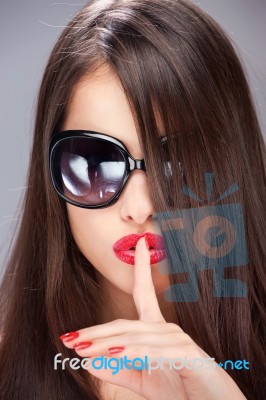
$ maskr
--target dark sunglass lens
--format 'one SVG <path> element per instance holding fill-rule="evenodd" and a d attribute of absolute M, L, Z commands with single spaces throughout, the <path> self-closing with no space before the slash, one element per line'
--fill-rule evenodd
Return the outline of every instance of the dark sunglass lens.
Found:
<path fill-rule="evenodd" d="M 66 197 L 78 203 L 86 205 L 99 205 L 107 202 L 115 196 L 122 185 L 126 171 L 126 161 L 124 156 L 117 146 L 107 141 L 98 138 L 88 137 L 82 138 L 66 138 L 56 144 L 52 156 L 53 177 L 58 191 Z"/>

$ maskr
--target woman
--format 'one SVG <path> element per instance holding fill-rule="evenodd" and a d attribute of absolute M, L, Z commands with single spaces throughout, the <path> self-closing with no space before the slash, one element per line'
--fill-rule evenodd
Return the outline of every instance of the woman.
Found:
<path fill-rule="evenodd" d="M 215 21 L 187 1 L 131 0 L 103 1 L 95 0 L 89 2 L 65 29 L 52 52 L 40 88 L 32 153 L 28 179 L 28 189 L 23 206 L 23 216 L 1 288 L 2 337 L 0 358 L 1 392 L 2 399 L 232 399 L 263 399 L 265 381 L 263 339 L 265 335 L 265 201 L 265 148 L 243 69 L 228 38 Z M 215 200 L 234 182 L 239 187 L 219 204 L 241 204 L 249 259 L 224 272 L 224 277 L 243 283 L 247 290 L 226 295 L 216 281 L 216 297 L 212 291 L 212 270 L 198 273 L 199 294 L 195 300 L 196 283 L 190 286 L 194 296 L 185 298 L 184 284 L 192 270 L 169 271 L 172 258 L 178 264 L 178 241 L 172 240 L 163 229 L 164 221 L 179 210 L 199 209 L 199 199 L 206 199 L 206 172 L 216 176 L 209 203 L 215 205 Z M 168 358 L 163 368 L 152 371 L 123 368 L 115 375 L 111 369 L 79 368 L 69 362 L 73 358 L 93 360 L 102 355 L 106 357 Z M 245 360 L 244 368 L 219 369 L 217 362 Z M 185 359 L 200 360 L 201 369 L 180 366 Z M 181 359 L 175 369 L 170 367 L 169 359 Z M 178 228 L 170 223 L 167 230 L 174 236 Z M 202 368 L 203 361 L 214 359 L 210 368 Z M 169 285 L 174 289 L 168 299 Z M 167 246 L 163 250 L 162 234 Z M 198 196 L 187 196 L 193 192 Z"/>

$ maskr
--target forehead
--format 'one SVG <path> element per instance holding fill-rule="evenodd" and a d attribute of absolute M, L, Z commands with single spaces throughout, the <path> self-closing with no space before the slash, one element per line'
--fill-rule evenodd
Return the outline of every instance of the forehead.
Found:
<path fill-rule="evenodd" d="M 64 129 L 70 129 L 69 126 L 73 129 L 73 125 L 77 129 L 88 129 L 98 131 L 112 135 L 126 132 L 133 133 L 134 129 L 134 124 L 132 116 L 124 94 L 118 80 L 111 70 L 105 67 L 101 67 L 92 75 L 83 77 L 75 86 L 69 103 L 67 109 L 67 117 L 64 125 Z"/>
<path fill-rule="evenodd" d="M 129 141 L 132 147 L 137 145 L 138 140 L 136 128 L 129 104 L 121 83 L 117 75 L 107 64 L 103 64 L 92 74 L 84 76 L 80 79 L 73 89 L 69 103 L 67 107 L 66 117 L 63 126 L 63 130 L 76 129 L 92 130 L 108 134 L 115 137 L 124 142 Z M 156 115 L 159 129 L 163 137 L 163 130 L 157 112 Z"/>

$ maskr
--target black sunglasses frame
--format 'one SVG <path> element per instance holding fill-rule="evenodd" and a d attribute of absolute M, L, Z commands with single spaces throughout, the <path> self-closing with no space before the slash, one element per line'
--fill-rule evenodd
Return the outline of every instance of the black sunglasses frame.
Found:
<path fill-rule="evenodd" d="M 125 186 L 132 171 L 137 170 L 142 170 L 146 172 L 145 162 L 143 158 L 141 159 L 134 159 L 124 144 L 119 140 L 109 135 L 94 131 L 76 130 L 65 130 L 67 131 L 55 132 L 51 138 L 49 144 L 49 168 L 50 174 L 52 181 L 54 187 L 59 196 L 67 202 L 73 205 L 81 208 L 92 209 L 106 208 L 114 204 L 119 198 Z M 106 142 L 107 141 L 117 147 L 124 157 L 125 161 L 126 168 L 123 180 L 120 187 L 115 195 L 111 199 L 104 203 L 97 205 L 90 205 L 82 204 L 66 197 L 59 189 L 54 178 L 53 173 L 53 153 L 57 145 L 62 141 L 71 138 L 75 139 L 84 137 L 91 138 L 96 138 Z M 162 142 L 167 139 L 164 136 L 161 141 Z"/>

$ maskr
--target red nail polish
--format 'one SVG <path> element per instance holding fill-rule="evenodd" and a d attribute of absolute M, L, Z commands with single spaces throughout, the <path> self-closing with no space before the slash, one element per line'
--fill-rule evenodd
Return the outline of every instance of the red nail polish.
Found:
<path fill-rule="evenodd" d="M 116 346 L 118 347 L 114 347 L 108 348 L 108 350 L 110 354 L 114 354 L 122 352 L 125 348 L 122 346 Z"/>
<path fill-rule="evenodd" d="M 77 350 L 81 350 L 91 346 L 93 343 L 90 341 L 82 341 L 84 342 L 79 342 L 74 345 L 74 349 Z"/>
<path fill-rule="evenodd" d="M 62 335 L 60 336 L 60 340 L 67 342 L 69 342 L 78 337 L 79 337 L 79 332 L 75 331 L 74 332 L 70 332 Z"/>

